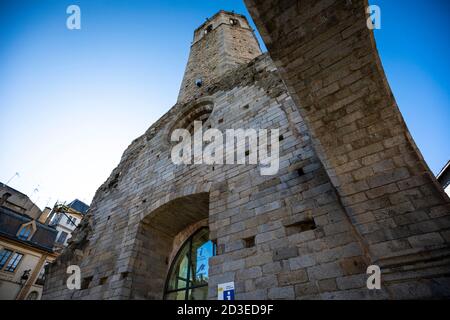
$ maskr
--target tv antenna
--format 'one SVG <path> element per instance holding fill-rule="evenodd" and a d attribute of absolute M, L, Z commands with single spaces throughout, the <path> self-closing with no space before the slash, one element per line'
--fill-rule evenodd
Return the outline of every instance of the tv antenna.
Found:
<path fill-rule="evenodd" d="M 7 181 L 6 185 L 10 185 L 8 184 L 16 177 L 20 177 L 19 173 L 17 172 Z"/>

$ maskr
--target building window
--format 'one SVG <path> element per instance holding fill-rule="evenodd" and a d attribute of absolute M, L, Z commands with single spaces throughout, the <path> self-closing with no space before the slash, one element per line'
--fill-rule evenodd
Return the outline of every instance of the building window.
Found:
<path fill-rule="evenodd" d="M 18 238 L 21 240 L 28 240 L 30 237 L 32 230 L 33 230 L 32 225 L 27 225 L 23 227 L 22 228 L 18 234 Z"/>
<path fill-rule="evenodd" d="M 76 225 L 76 219 L 75 217 L 67 216 L 66 224 L 74 226 Z"/>
<path fill-rule="evenodd" d="M 12 255 L 13 251 L 6 249 L 2 249 L 0 252 L 0 270 L 2 269 L 8 260 L 11 255 Z"/>
<path fill-rule="evenodd" d="M 449 185 L 450 187 L 450 180 L 448 181 L 443 184 L 443 188 L 446 189 Z"/>
<path fill-rule="evenodd" d="M 45 263 L 40 272 L 37 278 L 35 283 L 38 285 L 42 285 L 43 287 L 45 280 L 45 268 L 48 264 L 50 262 L 45 262 Z"/>
<path fill-rule="evenodd" d="M 54 219 L 52 219 L 52 223 L 50 224 L 55 225 L 59 224 L 61 219 L 62 215 L 61 213 L 57 213 Z"/>
<path fill-rule="evenodd" d="M 16 252 L 12 255 L 12 256 L 4 270 L 4 271 L 11 272 L 15 272 L 15 271 L 21 260 L 22 260 L 23 254 Z"/>
<path fill-rule="evenodd" d="M 65 241 L 67 237 L 68 233 L 67 233 L 63 231 L 62 230 L 56 242 L 58 243 L 62 243 L 62 245 Z"/>
<path fill-rule="evenodd" d="M 209 267 L 208 262 L 211 257 L 215 255 L 216 249 L 214 243 L 209 240 L 209 228 L 202 228 L 193 235 L 183 244 L 170 268 L 169 276 L 167 280 L 164 298 L 167 300 L 206 300 L 208 295 L 208 277 Z"/>

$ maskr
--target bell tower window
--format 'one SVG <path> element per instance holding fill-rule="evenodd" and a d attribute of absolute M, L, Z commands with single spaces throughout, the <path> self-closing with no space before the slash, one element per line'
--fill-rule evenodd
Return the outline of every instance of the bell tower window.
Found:
<path fill-rule="evenodd" d="M 239 22 L 238 20 L 234 18 L 230 18 L 229 22 L 231 26 L 232 25 L 235 26 L 239 26 Z"/>
<path fill-rule="evenodd" d="M 210 33 L 212 31 L 213 27 L 212 25 L 209 25 L 205 28 L 204 33 L 206 34 Z"/>

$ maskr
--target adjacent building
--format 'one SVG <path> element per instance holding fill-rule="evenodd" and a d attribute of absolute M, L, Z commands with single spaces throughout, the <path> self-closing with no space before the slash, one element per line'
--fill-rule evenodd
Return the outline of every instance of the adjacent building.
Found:
<path fill-rule="evenodd" d="M 62 203 L 56 203 L 53 209 L 48 218 L 50 220 L 49 225 L 56 228 L 57 234 L 55 245 L 55 249 L 59 251 L 67 245 L 72 233 L 81 221 L 84 216 L 87 212 L 89 208 L 89 206 L 83 202 L 77 199 L 67 204 Z"/>
<path fill-rule="evenodd" d="M 28 299 L 32 300 L 41 299 L 45 275 L 45 266 L 56 258 L 53 248 L 57 233 L 56 229 L 45 224 L 51 208 L 46 208 L 42 211 L 24 194 L 0 182 L 0 300 Z"/>
<path fill-rule="evenodd" d="M 450 161 L 447 162 L 447 163 L 441 171 L 437 176 L 437 179 L 444 189 L 444 190 L 450 197 Z"/>

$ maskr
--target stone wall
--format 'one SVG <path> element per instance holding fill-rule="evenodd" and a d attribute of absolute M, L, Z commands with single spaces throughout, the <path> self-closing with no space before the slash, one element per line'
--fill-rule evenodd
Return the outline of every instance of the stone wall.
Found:
<path fill-rule="evenodd" d="M 77 244 L 71 244 L 66 252 L 74 254 L 61 259 L 51 267 L 45 293 L 45 299 L 133 299 L 162 298 L 163 285 L 175 245 L 180 245 L 176 235 L 198 221 L 208 218 L 211 238 L 217 243 L 218 255 L 210 260 L 210 298 L 215 298 L 217 282 L 236 281 L 237 298 L 289 298 L 313 296 L 338 285 L 333 277 L 345 278 L 365 272 L 366 264 L 365 249 L 344 212 L 334 189 L 312 148 L 309 136 L 303 121 L 267 55 L 262 55 L 247 65 L 232 71 L 214 86 L 215 90 L 207 99 L 214 102 L 214 110 L 207 122 L 220 130 L 232 128 L 280 128 L 280 170 L 277 176 L 261 176 L 258 165 L 176 166 L 169 160 L 170 146 L 167 141 L 167 132 L 191 104 L 177 105 L 128 148 L 120 164 L 97 193 L 91 207 L 92 230 L 87 233 L 88 244 L 81 248 L 76 248 Z M 84 290 L 72 291 L 65 289 L 65 267 L 71 263 L 80 264 L 83 279 L 91 280 Z"/>
<path fill-rule="evenodd" d="M 392 281 L 413 276 L 410 270 L 415 270 L 416 283 L 408 286 L 415 289 L 417 296 L 438 294 L 439 290 L 448 292 L 449 288 L 438 284 L 450 270 L 448 261 L 450 232 L 449 201 L 421 156 L 404 122 L 388 84 L 378 55 L 372 30 L 367 27 L 366 0 L 342 1 L 338 0 L 264 1 L 245 0 L 268 49 L 311 134 L 314 147 L 340 197 L 349 218 L 366 245 L 372 263 L 382 265 Z M 406 295 L 408 285 L 394 284 L 391 289 L 393 296 Z M 439 280 L 430 281 L 424 279 L 433 277 Z"/>

